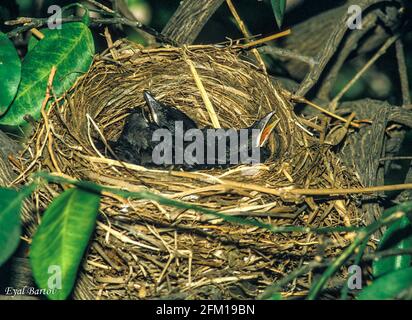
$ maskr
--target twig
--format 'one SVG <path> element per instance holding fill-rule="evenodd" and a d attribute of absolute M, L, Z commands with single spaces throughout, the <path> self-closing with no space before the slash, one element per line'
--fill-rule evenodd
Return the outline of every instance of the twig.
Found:
<path fill-rule="evenodd" d="M 312 57 L 302 55 L 298 53 L 291 50 L 276 47 L 270 46 L 265 46 L 257 49 L 262 53 L 263 53 L 275 56 L 279 56 L 283 57 L 300 61 L 305 63 L 312 67 L 319 63 L 318 62 L 318 61 Z"/>
<path fill-rule="evenodd" d="M 202 206 L 172 199 L 143 190 L 141 191 L 135 192 L 107 186 L 99 186 L 98 188 L 100 193 L 105 196 L 112 197 L 118 200 L 121 198 L 127 199 L 129 198 L 137 200 L 155 201 L 162 205 L 188 210 L 195 210 L 201 213 L 215 216 L 220 219 L 236 224 L 253 226 L 271 231 L 273 233 L 297 232 L 306 233 L 312 233 L 321 234 L 335 232 L 352 232 L 361 229 L 357 227 L 344 227 L 340 226 L 326 227 L 290 226 L 284 225 L 280 226 L 276 226 L 253 219 L 247 220 L 235 216 L 227 215 L 217 211 L 206 208 Z M 96 192 L 96 189 L 90 185 L 86 185 L 80 181 L 75 180 L 64 174 L 38 172 L 33 175 L 33 178 L 42 178 L 51 183 L 68 184 Z"/>
<path fill-rule="evenodd" d="M 312 107 L 332 117 L 352 126 L 356 128 L 359 128 L 360 126 L 359 124 L 355 123 L 344 118 L 324 108 L 323 108 L 312 102 L 303 97 L 292 95 L 291 98 L 293 101 L 307 104 Z"/>
<path fill-rule="evenodd" d="M 406 160 L 412 160 L 412 156 L 396 156 L 392 157 L 384 157 L 379 159 L 379 161 L 383 162 L 384 161 L 389 161 Z"/>
<path fill-rule="evenodd" d="M 353 52 L 354 48 L 359 48 L 359 55 L 362 51 L 359 46 L 362 40 L 376 28 L 378 17 L 377 17 L 379 10 L 372 10 L 371 12 L 362 17 L 362 30 L 354 30 L 345 36 L 345 40 L 339 45 L 339 52 L 335 54 L 336 58 L 333 59 L 333 63 L 330 63 L 330 67 L 326 68 L 322 73 L 322 77 L 318 79 L 317 88 L 319 88 L 318 93 L 319 98 L 329 101 L 331 100 L 330 94 L 336 82 L 339 73 L 345 63 Z M 348 4 L 340 8 L 342 12 L 347 11 Z M 387 37 L 386 37 L 381 41 L 385 41 Z M 318 55 L 317 59 L 322 59 Z M 379 47 L 381 44 L 377 44 Z"/>
<path fill-rule="evenodd" d="M 237 182 L 234 181 L 222 180 L 223 184 L 230 187 L 234 187 L 241 188 L 249 190 L 253 190 L 264 193 L 279 196 L 283 196 L 288 194 L 293 195 L 298 195 L 302 196 L 309 195 L 316 196 L 337 195 L 360 194 L 374 193 L 376 192 L 391 191 L 412 189 L 412 183 L 406 184 L 400 184 L 379 186 L 359 188 L 352 188 L 340 189 L 336 188 L 314 189 L 289 189 L 287 188 L 279 189 L 264 187 L 260 185 Z"/>
<path fill-rule="evenodd" d="M 36 28 L 32 28 L 30 31 L 32 34 L 40 40 L 41 40 L 45 37 L 44 34 L 37 29 Z"/>
<path fill-rule="evenodd" d="M 54 78 L 57 70 L 55 66 L 52 66 L 49 76 L 47 84 L 45 97 L 42 104 L 41 108 L 41 112 L 43 113 L 45 112 L 45 108 L 49 99 L 50 99 L 50 93 Z"/>
<path fill-rule="evenodd" d="M 244 23 L 237 12 L 232 2 L 232 0 L 226 0 L 226 2 L 228 6 L 238 25 L 238 26 L 242 33 L 242 34 L 247 38 L 251 37 Z M 255 47 L 251 50 L 254 55 L 259 63 L 260 67 L 265 74 L 267 74 L 267 72 L 265 64 L 257 49 Z M 250 45 L 251 48 L 255 45 Z"/>
<path fill-rule="evenodd" d="M 135 21 L 136 17 L 130 10 L 126 0 L 112 0 L 112 7 L 113 9 L 116 13 L 116 15 L 120 15 L 124 17 L 133 21 Z M 152 36 L 148 36 L 148 34 L 142 32 L 136 28 L 134 28 L 134 29 L 137 33 L 143 37 L 147 45 L 150 45 L 154 43 L 154 40 Z"/>
<path fill-rule="evenodd" d="M 192 61 L 187 57 L 185 52 L 185 55 L 184 53 L 185 60 L 189 66 L 192 74 L 194 78 L 196 84 L 200 92 L 201 96 L 203 100 L 210 117 L 214 128 L 219 128 L 221 127 L 216 113 L 212 104 L 204 87 L 200 77 Z"/>
<path fill-rule="evenodd" d="M 92 245 L 93 249 L 114 269 L 119 272 L 120 271 L 122 270 L 121 266 L 117 265 L 105 252 L 98 242 L 94 242 Z"/>
<path fill-rule="evenodd" d="M 48 116 L 45 110 L 48 102 L 51 96 L 51 91 L 53 82 L 56 72 L 57 71 L 55 66 L 52 66 L 48 80 L 47 84 L 45 97 L 42 104 L 40 109 L 42 117 L 43 117 L 47 135 L 48 150 L 51 158 L 52 163 L 55 168 L 57 172 L 61 173 L 61 171 L 56 160 L 52 145 L 53 141 L 53 137 L 50 133 L 50 124 L 48 118 Z"/>
<path fill-rule="evenodd" d="M 130 27 L 137 28 L 153 36 L 159 41 L 167 44 L 176 45 L 174 41 L 166 37 L 154 29 L 145 25 L 138 21 L 134 21 L 120 16 L 116 16 L 109 18 L 90 18 L 90 26 L 94 26 L 109 25 L 118 24 L 125 25 Z M 8 25 L 23 25 L 18 27 L 7 33 L 7 36 L 10 38 L 14 37 L 33 28 L 40 28 L 48 23 L 49 18 L 34 18 L 22 17 L 15 20 L 6 21 L 5 24 Z M 73 16 L 69 17 L 65 17 L 60 19 L 56 19 L 56 23 L 79 22 L 83 22 L 83 17 Z"/>
<path fill-rule="evenodd" d="M 257 46 L 262 44 L 266 42 L 272 41 L 274 40 L 288 35 L 291 34 L 292 30 L 291 29 L 287 29 L 287 30 L 277 33 L 273 34 L 269 36 L 252 41 L 242 45 L 240 46 L 245 49 Z"/>
<path fill-rule="evenodd" d="M 344 95 L 359 79 L 367 70 L 370 66 L 376 62 L 384 53 L 386 53 L 387 49 L 398 39 L 399 35 L 395 35 L 386 40 L 386 41 L 382 46 L 373 56 L 357 73 L 345 86 L 335 97 L 331 102 L 330 104 L 332 110 L 336 109 L 337 104 L 338 102 Z"/>
<path fill-rule="evenodd" d="M 158 248 L 144 244 L 145 243 L 135 241 L 131 239 L 127 236 L 118 231 L 113 229 L 98 221 L 96 223 L 98 227 L 102 228 L 104 230 L 109 233 L 122 242 L 138 246 L 147 249 L 154 251 L 160 251 L 159 248 Z"/>
<path fill-rule="evenodd" d="M 411 102 L 409 83 L 407 71 L 407 67 L 405 59 L 404 48 L 403 43 L 401 39 L 397 39 L 396 42 L 396 55 L 398 63 L 398 67 L 400 79 L 402 95 L 403 106 L 408 106 Z"/>
<path fill-rule="evenodd" d="M 115 11 L 100 3 L 94 0 L 86 0 L 86 1 L 99 8 L 111 14 L 114 14 L 115 12 Z"/>
<path fill-rule="evenodd" d="M 117 52 L 113 47 L 113 43 L 111 35 L 108 29 L 108 27 L 105 27 L 104 31 L 104 35 L 106 39 L 107 44 L 111 54 L 115 62 L 117 60 L 118 56 L 117 57 Z"/>
<path fill-rule="evenodd" d="M 42 115 L 44 119 L 44 124 L 41 128 L 36 140 L 36 148 L 35 146 L 36 151 L 35 155 L 33 159 L 27 167 L 11 182 L 6 186 L 10 187 L 17 184 L 36 164 L 38 159 L 40 158 L 43 153 L 44 149 L 46 145 L 50 141 L 49 137 L 51 137 L 49 124 L 47 120 L 50 113 L 51 113 L 54 104 L 51 105 L 47 112 L 45 112 L 45 108 L 50 97 L 51 86 L 57 69 L 53 66 L 50 73 L 46 90 L 45 98 L 44 99 L 40 110 Z M 44 141 L 41 141 L 43 134 L 46 129 Z M 32 138 L 31 142 L 35 140 Z M 52 152 L 50 156 L 54 155 Z"/>

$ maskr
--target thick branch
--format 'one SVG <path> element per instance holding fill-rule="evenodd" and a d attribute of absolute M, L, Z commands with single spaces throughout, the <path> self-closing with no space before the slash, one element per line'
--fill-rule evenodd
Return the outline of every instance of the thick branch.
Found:
<path fill-rule="evenodd" d="M 397 108 L 381 101 L 377 101 L 369 99 L 365 99 L 359 101 L 347 102 L 340 105 L 340 108 L 347 108 L 356 113 L 357 117 L 363 119 L 371 119 L 372 124 L 363 127 L 357 132 L 350 134 L 345 144 L 340 153 L 342 159 L 347 167 L 352 168 L 358 173 L 364 186 L 369 186 L 384 185 L 384 168 L 380 163 L 379 159 L 384 156 L 385 136 L 385 130 L 389 121 L 390 114 Z M 365 203 L 363 207 L 366 212 L 366 219 L 367 223 L 371 223 L 381 215 L 383 209 L 376 203 Z"/>
<path fill-rule="evenodd" d="M 193 43 L 208 20 L 224 1 L 225 0 L 187 0 L 181 1 L 180 5 L 165 27 L 162 32 L 163 35 L 173 40 L 179 44 L 189 44 Z"/>
<path fill-rule="evenodd" d="M 332 31 L 323 48 L 318 54 L 318 59 L 319 63 L 315 67 L 311 69 L 302 82 L 299 89 L 295 94 L 299 96 L 304 96 L 317 82 L 326 66 L 335 54 L 337 51 L 344 37 L 348 31 L 346 24 L 348 18 L 348 14 L 343 10 L 344 14 L 337 18 L 337 22 L 336 26 L 333 31 Z M 352 3 L 360 6 L 362 10 L 364 10 L 377 3 L 382 2 L 382 0 L 365 0 L 361 1 L 356 1 Z M 345 5 L 344 8 L 348 8 Z"/>
<path fill-rule="evenodd" d="M 398 39 L 396 43 L 396 54 L 398 62 L 398 67 L 400 79 L 403 105 L 406 106 L 410 104 L 411 100 L 410 94 L 409 81 L 407 71 L 407 65 L 406 65 L 404 49 L 403 43 L 401 39 Z"/>

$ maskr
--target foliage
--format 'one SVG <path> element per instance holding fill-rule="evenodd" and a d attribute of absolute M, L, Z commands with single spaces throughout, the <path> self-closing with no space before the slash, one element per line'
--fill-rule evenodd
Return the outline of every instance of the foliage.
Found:
<path fill-rule="evenodd" d="M 32 48 L 25 57 L 22 65 L 21 78 L 21 82 L 14 101 L 5 115 L 0 118 L 0 124 L 13 126 L 25 124 L 24 116 L 29 115 L 36 119 L 40 117 L 40 111 L 46 90 L 48 77 L 53 66 L 56 66 L 57 72 L 53 84 L 53 89 L 56 94 L 60 95 L 70 88 L 78 77 L 80 75 L 87 71 L 90 66 L 94 53 L 94 45 L 92 35 L 89 28 L 81 22 L 64 24 L 61 29 L 50 30 L 47 34 L 45 38 Z"/>
<path fill-rule="evenodd" d="M 383 236 L 377 251 L 387 250 L 391 248 L 404 249 L 412 249 L 412 228 L 411 223 L 408 217 L 403 217 L 390 226 Z M 411 255 L 398 255 L 394 256 L 384 257 L 378 259 L 373 262 L 373 277 L 378 278 L 388 273 L 409 267 L 411 264 Z"/>
<path fill-rule="evenodd" d="M 388 234 L 393 234 L 402 229 L 405 224 L 404 219 L 411 220 L 412 216 L 412 202 L 407 202 L 386 210 L 380 219 L 358 230 L 352 244 L 347 247 L 336 259 L 322 263 L 314 262 L 308 265 L 304 265 L 268 288 L 261 298 L 271 299 L 276 298 L 283 287 L 296 278 L 318 267 L 328 267 L 319 278 L 311 287 L 307 299 L 314 299 L 318 297 L 328 282 L 338 270 L 349 263 L 361 264 L 362 258 L 367 242 L 371 235 L 384 226 L 389 226 L 388 230 L 383 239 L 388 239 Z M 378 274 L 370 286 L 365 287 L 358 295 L 358 299 L 368 299 L 379 298 L 386 299 L 393 298 L 400 294 L 407 289 L 412 289 L 412 273 L 408 272 L 410 269 L 410 264 L 403 263 L 392 266 L 392 270 L 388 269 L 391 264 L 387 263 L 386 257 L 391 257 L 389 261 L 410 258 L 411 251 L 404 252 L 407 254 L 399 253 L 392 255 L 393 248 L 396 248 L 396 243 L 385 248 L 388 255 L 375 261 L 382 261 L 388 273 L 382 274 Z M 346 298 L 346 291 L 349 285 L 345 282 L 342 288 L 342 298 Z M 408 233 L 398 239 L 402 241 L 410 236 Z M 378 255 L 383 247 L 382 245 L 374 254 Z M 379 292 L 383 289 L 387 292 L 383 294 Z M 400 279 L 395 281 L 399 275 Z"/>
<path fill-rule="evenodd" d="M 13 100 L 16 94 L 19 85 L 21 73 L 21 63 L 15 48 L 13 44 L 4 33 L 0 32 L 0 77 L 2 84 L 0 87 L 0 115 L 5 112 Z"/>
<path fill-rule="evenodd" d="M 58 266 L 57 272 L 61 275 L 61 283 L 56 283 L 57 290 L 49 295 L 49 298 L 56 299 L 65 299 L 70 293 L 75 282 L 77 270 L 80 263 L 87 244 L 93 230 L 100 202 L 100 195 L 83 189 L 75 188 L 70 188 L 57 197 L 49 206 L 44 215 L 41 223 L 33 239 L 30 254 L 33 275 L 37 283 L 40 288 L 47 288 L 49 284 L 49 280 L 50 276 L 49 271 L 50 266 Z"/>
<path fill-rule="evenodd" d="M 380 277 L 376 280 L 370 285 L 363 289 L 357 297 L 358 299 L 363 300 L 373 300 L 394 299 L 401 295 L 404 291 L 411 290 L 412 284 L 412 267 L 406 268 L 391 272 Z"/>
<path fill-rule="evenodd" d="M 276 21 L 277 24 L 279 28 L 281 28 L 286 7 L 286 0 L 271 0 L 272 9 L 273 9 Z"/>
<path fill-rule="evenodd" d="M 0 216 L 0 266 L 8 259 L 18 246 L 20 238 L 21 231 L 20 218 L 20 212 L 22 205 L 23 198 L 21 196 L 18 192 L 12 189 L 0 188 L 0 209 L 1 207 Z"/>

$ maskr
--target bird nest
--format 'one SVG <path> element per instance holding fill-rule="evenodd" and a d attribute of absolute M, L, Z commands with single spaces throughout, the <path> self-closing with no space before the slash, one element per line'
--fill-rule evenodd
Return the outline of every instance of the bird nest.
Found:
<path fill-rule="evenodd" d="M 241 56 L 248 54 L 234 47 L 196 46 L 177 48 L 143 48 L 127 42 L 119 42 L 96 58 L 91 68 L 61 100 L 55 102 L 38 127 L 20 160 L 19 171 L 23 180 L 27 180 L 31 172 L 45 169 L 53 173 L 134 191 L 147 190 L 166 197 L 194 204 L 232 216 L 254 219 L 275 226 L 293 225 L 318 227 L 359 225 L 363 218 L 351 197 L 315 197 L 297 194 L 292 190 L 360 187 L 356 176 L 344 167 L 329 145 L 321 143 L 303 124 L 309 121 L 296 116 L 283 90 L 258 68 Z M 266 287 L 306 261 L 312 260 L 316 255 L 335 256 L 349 243 L 345 234 L 336 232 L 322 237 L 305 233 L 276 233 L 251 225 L 231 223 L 212 215 L 206 215 L 193 210 L 164 206 L 150 200 L 130 200 L 104 194 L 101 202 L 100 217 L 83 265 L 79 285 L 87 280 L 88 291 L 92 296 L 110 299 L 125 298 L 257 298 Z M 212 126 L 210 111 L 205 107 L 205 92 L 213 107 L 222 128 L 244 128 L 274 109 L 279 120 L 274 133 L 280 138 L 278 156 L 260 165 L 241 165 L 229 168 L 192 171 L 151 169 L 115 160 L 101 153 L 95 145 L 96 138 L 103 136 L 108 140 L 117 140 L 129 111 L 144 106 L 143 90 L 150 90 L 158 100 L 174 106 L 187 114 L 201 126 Z M 35 202 L 40 213 L 62 189 L 60 185 L 52 185 L 37 192 Z M 294 286 L 286 288 L 285 293 L 298 295 L 310 286 L 311 278 L 309 274 L 298 279 Z"/>

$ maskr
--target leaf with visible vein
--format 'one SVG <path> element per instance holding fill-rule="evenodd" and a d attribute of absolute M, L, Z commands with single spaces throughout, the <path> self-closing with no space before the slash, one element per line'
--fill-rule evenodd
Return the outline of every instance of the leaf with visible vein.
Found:
<path fill-rule="evenodd" d="M 16 95 L 20 81 L 21 75 L 21 64 L 20 59 L 13 44 L 4 33 L 0 32 L 0 100 L 0 115 L 6 111 Z"/>
<path fill-rule="evenodd" d="M 15 126 L 25 124 L 24 115 L 30 115 L 36 119 L 40 118 L 40 109 L 45 95 L 48 79 L 52 66 L 56 66 L 57 72 L 54 78 L 53 85 L 54 92 L 58 95 L 62 94 L 72 86 L 78 77 L 88 70 L 92 61 L 94 53 L 94 47 L 93 38 L 90 30 L 85 24 L 79 22 L 63 24 L 62 29 L 51 30 L 46 37 L 35 45 L 33 49 L 27 53 L 22 65 L 21 82 L 15 99 L 6 114 L 0 118 L 0 124 Z"/>
<path fill-rule="evenodd" d="M 38 39 L 32 34 L 29 39 L 28 46 L 28 51 L 31 51 L 41 40 Z M 55 30 L 47 28 L 43 28 L 39 30 L 45 37 L 45 38 L 49 36 L 51 33 L 55 32 Z M 42 40 L 44 40 L 43 38 Z"/>
<path fill-rule="evenodd" d="M 76 274 L 94 227 L 100 202 L 100 195 L 77 188 L 72 188 L 65 191 L 51 202 L 44 215 L 41 223 L 33 239 L 30 251 L 30 260 L 34 278 L 38 286 L 43 289 L 52 289 L 49 283 L 54 276 L 53 285 L 59 285 L 59 279 L 61 279 L 61 287 L 48 295 L 49 299 L 66 299 L 71 292 L 76 279 Z M 58 273 L 54 273 L 57 269 Z"/>

